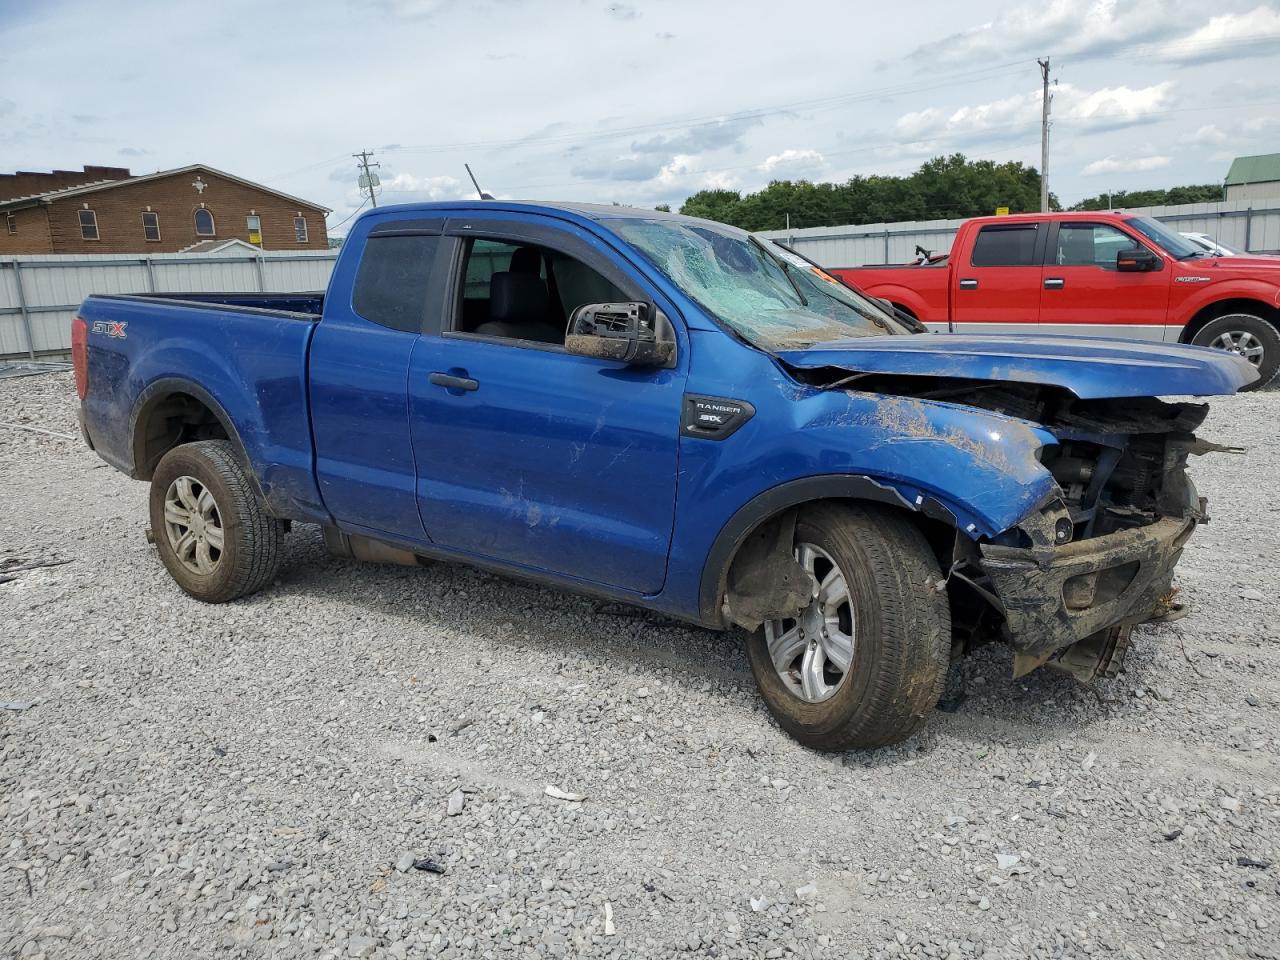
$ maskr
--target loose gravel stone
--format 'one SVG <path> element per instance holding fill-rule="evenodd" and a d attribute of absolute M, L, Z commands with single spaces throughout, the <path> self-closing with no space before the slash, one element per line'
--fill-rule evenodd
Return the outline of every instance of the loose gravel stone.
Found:
<path fill-rule="evenodd" d="M 870 753 L 814 754 L 784 736 L 759 701 L 737 636 L 707 632 L 646 613 L 444 563 L 416 569 L 330 559 L 315 527 L 294 526 L 276 585 L 226 606 L 202 606 L 177 589 L 144 539 L 147 493 L 74 440 L 0 430 L 0 561 L 72 561 L 16 573 L 0 587 L 0 701 L 36 705 L 0 715 L 0 956 L 63 958 L 463 958 L 677 957 L 899 960 L 903 958 L 1274 957 L 1280 920 L 1280 870 L 1240 864 L 1280 861 L 1280 591 L 1280 500 L 1269 481 L 1280 475 L 1280 392 L 1211 400 L 1205 438 L 1250 449 L 1245 456 L 1205 455 L 1190 467 L 1213 518 L 1186 546 L 1176 584 L 1192 615 L 1171 625 L 1138 628 L 1122 676 L 1091 689 L 1045 671 L 1012 680 L 1008 652 L 992 645 L 953 665 L 942 711 L 911 742 Z M 67 373 L 0 382 L 4 419 L 78 437 L 73 379 Z M 547 784 L 586 800 L 554 799 Z M 456 790 L 464 799 L 460 815 L 448 816 Z"/>

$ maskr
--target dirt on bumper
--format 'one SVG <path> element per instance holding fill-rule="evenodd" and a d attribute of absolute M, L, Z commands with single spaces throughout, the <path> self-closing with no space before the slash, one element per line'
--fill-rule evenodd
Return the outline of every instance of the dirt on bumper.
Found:
<path fill-rule="evenodd" d="M 990 578 L 1002 606 L 1014 653 L 1040 659 L 1110 627 L 1131 625 L 1168 616 L 1174 608 L 1172 577 L 1183 548 L 1203 514 L 1203 501 L 1199 510 L 1185 517 L 1165 518 L 1148 525 L 1071 543 L 1048 551 L 983 544 L 981 566 Z"/>

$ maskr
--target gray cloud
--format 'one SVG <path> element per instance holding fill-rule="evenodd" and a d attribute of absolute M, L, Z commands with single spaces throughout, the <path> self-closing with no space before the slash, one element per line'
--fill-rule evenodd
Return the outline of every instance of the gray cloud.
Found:
<path fill-rule="evenodd" d="M 930 66 L 1006 61 L 1015 57 L 1051 54 L 1066 56 L 1100 56 L 1126 47 L 1168 39 L 1184 32 L 1189 21 L 1166 0 L 1133 0 L 1127 3 L 1116 3 L 1111 0 L 1094 0 L 1085 7 L 1075 0 L 1051 0 L 1047 3 L 1030 3 L 1001 10 L 990 21 L 919 46 L 909 54 L 910 58 Z"/>
<path fill-rule="evenodd" d="M 762 125 L 763 120 L 759 118 L 726 118 L 690 127 L 680 134 L 671 136 L 658 135 L 647 140 L 631 143 L 631 150 L 636 153 L 673 155 L 678 154 L 695 154 L 731 146 L 739 146 L 739 141 L 748 130 Z"/>
<path fill-rule="evenodd" d="M 639 11 L 634 7 L 624 3 L 616 2 L 608 4 L 605 8 L 606 12 L 612 17 L 619 20 L 632 20 L 637 19 L 640 15 Z"/>
<path fill-rule="evenodd" d="M 618 180 L 631 182 L 646 181 L 658 176 L 662 169 L 665 161 L 651 156 L 626 156 L 607 161 L 585 162 L 571 168 L 570 173 L 574 176 L 589 180 Z"/>

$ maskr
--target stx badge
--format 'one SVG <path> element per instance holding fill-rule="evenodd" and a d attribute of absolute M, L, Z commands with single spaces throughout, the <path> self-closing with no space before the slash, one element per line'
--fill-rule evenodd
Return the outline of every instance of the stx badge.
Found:
<path fill-rule="evenodd" d="M 110 338 L 124 339 L 128 336 L 125 331 L 128 322 L 106 321 L 95 321 L 92 326 L 92 332 L 96 334 L 104 334 Z"/>

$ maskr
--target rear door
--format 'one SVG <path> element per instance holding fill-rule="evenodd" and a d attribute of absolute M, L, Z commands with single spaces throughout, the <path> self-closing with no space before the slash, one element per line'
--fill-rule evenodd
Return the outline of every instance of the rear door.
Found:
<path fill-rule="evenodd" d="M 347 244 L 365 244 L 357 264 L 342 263 L 330 289 L 353 291 L 347 300 L 329 297 L 310 349 L 309 386 L 318 485 L 326 508 L 343 526 L 410 540 L 425 540 L 417 508 L 417 483 L 406 398 L 410 361 L 417 339 L 425 332 L 440 332 L 450 263 L 441 235 L 444 220 L 402 218 L 377 221 L 365 236 L 350 236 Z"/>
<path fill-rule="evenodd" d="M 582 303 L 645 300 L 671 316 L 671 310 L 633 269 L 619 262 L 598 237 L 562 220 L 493 213 L 483 218 L 450 220 L 446 233 L 457 246 L 449 312 L 442 334 L 423 336 L 414 352 L 409 375 L 409 412 L 419 479 L 419 510 L 431 542 L 474 556 L 643 594 L 658 592 L 663 584 L 674 519 L 681 408 L 687 358 L 682 348 L 674 369 L 644 369 L 564 352 L 564 320 Z"/>
<path fill-rule="evenodd" d="M 1049 238 L 1049 255 L 1042 270 L 1041 327 L 1043 332 L 1156 340 L 1164 340 L 1172 274 L 1160 252 L 1153 250 L 1160 269 L 1143 272 L 1118 272 L 1116 265 L 1117 253 L 1137 247 L 1152 248 L 1122 229 L 1107 223 L 1075 220 L 1055 222 Z"/>
<path fill-rule="evenodd" d="M 1040 271 L 1048 223 L 1043 222 L 987 223 L 978 229 L 966 258 L 953 264 L 951 270 L 952 318 L 957 332 L 978 333 L 1036 332 L 1042 289 Z"/>

